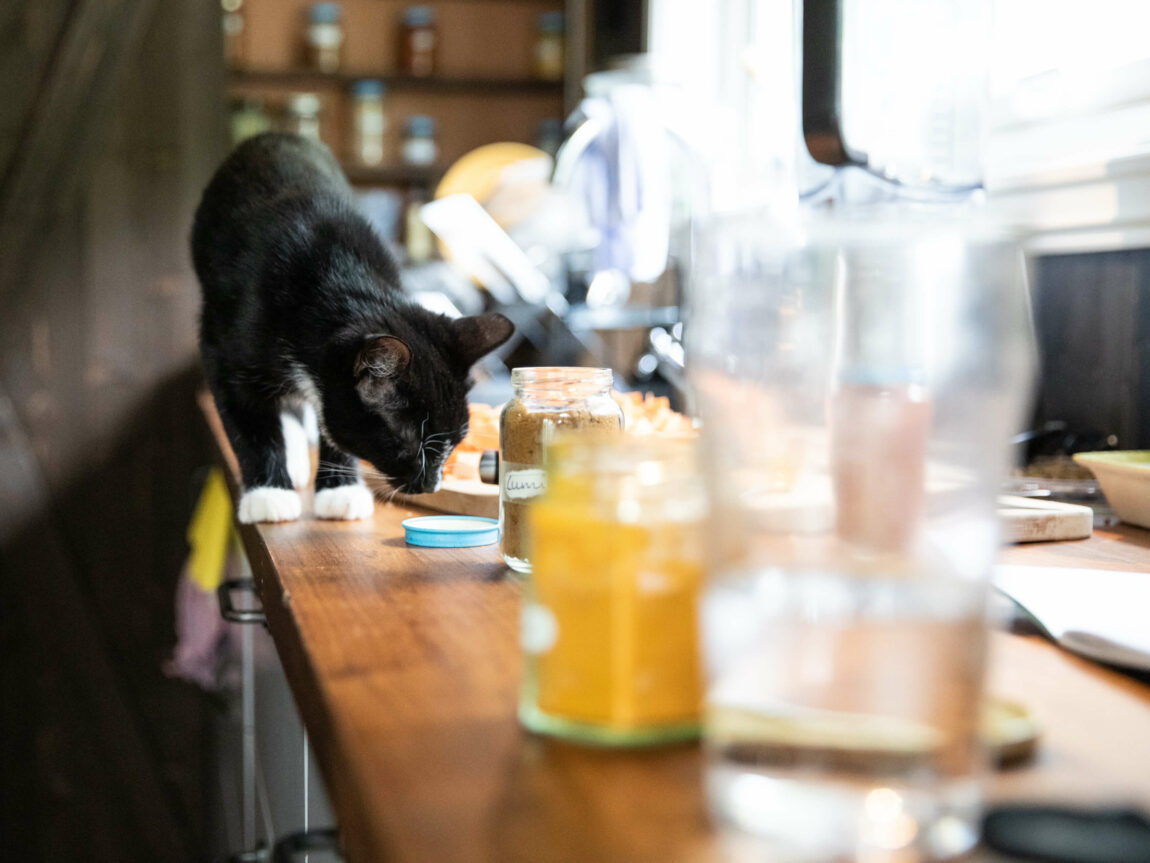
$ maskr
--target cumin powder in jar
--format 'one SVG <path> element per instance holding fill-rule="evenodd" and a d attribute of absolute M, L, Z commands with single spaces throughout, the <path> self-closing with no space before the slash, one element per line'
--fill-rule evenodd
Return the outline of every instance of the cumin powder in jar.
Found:
<path fill-rule="evenodd" d="M 622 411 L 611 396 L 612 374 L 610 369 L 574 367 L 531 367 L 514 369 L 510 378 L 515 396 L 504 406 L 500 420 L 500 507 L 501 549 L 505 561 L 515 572 L 531 572 L 527 515 L 533 500 L 547 490 L 543 465 L 544 448 L 558 430 L 585 430 L 611 434 L 621 434 L 623 423 Z"/>

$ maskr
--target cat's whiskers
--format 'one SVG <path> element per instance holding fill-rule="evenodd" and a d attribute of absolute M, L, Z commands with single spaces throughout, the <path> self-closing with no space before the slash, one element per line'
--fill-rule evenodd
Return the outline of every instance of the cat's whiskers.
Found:
<path fill-rule="evenodd" d="M 331 475 L 359 480 L 365 477 L 380 480 L 391 486 L 395 486 L 395 479 L 369 465 L 349 465 L 321 460 L 318 465 L 319 469 Z"/>

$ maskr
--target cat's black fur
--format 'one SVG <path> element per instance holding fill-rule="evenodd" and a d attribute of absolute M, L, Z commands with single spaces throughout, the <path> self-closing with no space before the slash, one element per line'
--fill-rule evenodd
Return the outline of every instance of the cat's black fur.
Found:
<path fill-rule="evenodd" d="M 471 364 L 511 336 L 512 323 L 497 314 L 452 320 L 414 305 L 400 292 L 398 268 L 358 210 L 346 180 L 327 148 L 294 135 L 264 134 L 243 143 L 224 161 L 205 191 L 196 215 L 191 244 L 195 269 L 202 286 L 201 351 L 208 381 L 241 467 L 245 487 L 291 489 L 279 415 L 284 406 L 303 399 L 314 403 L 321 426 L 321 466 L 316 479 L 317 491 L 357 481 L 353 456 L 367 460 L 404 492 L 429 491 L 435 483 L 434 462 L 462 439 L 468 416 L 466 401 Z"/>

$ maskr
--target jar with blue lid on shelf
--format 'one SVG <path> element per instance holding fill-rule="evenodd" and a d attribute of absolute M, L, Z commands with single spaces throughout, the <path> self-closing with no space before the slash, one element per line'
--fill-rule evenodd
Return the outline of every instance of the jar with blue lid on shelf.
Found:
<path fill-rule="evenodd" d="M 341 63 L 341 51 L 345 36 L 341 21 L 342 13 L 341 4 L 337 2 L 318 2 L 311 4 L 309 12 L 309 24 L 306 35 L 310 66 L 318 71 L 329 74 L 338 73 Z"/>
<path fill-rule="evenodd" d="M 435 164 L 438 157 L 438 147 L 435 139 L 436 125 L 434 118 L 424 115 L 415 115 L 408 118 L 405 125 L 405 135 L 402 148 L 402 159 L 405 164 L 426 166 Z"/>
<path fill-rule="evenodd" d="M 409 6 L 404 12 L 399 36 L 398 55 L 398 64 L 400 73 L 415 76 L 424 77 L 434 75 L 436 64 L 437 36 L 434 11 L 429 5 Z"/>

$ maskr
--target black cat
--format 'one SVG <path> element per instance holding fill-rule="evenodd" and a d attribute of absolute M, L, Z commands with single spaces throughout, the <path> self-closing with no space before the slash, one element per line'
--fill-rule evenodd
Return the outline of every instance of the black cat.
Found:
<path fill-rule="evenodd" d="M 465 435 L 470 366 L 510 337 L 514 326 L 498 313 L 452 320 L 414 305 L 401 293 L 397 267 L 357 208 L 346 180 L 327 148 L 297 136 L 266 133 L 241 144 L 221 166 L 206 189 L 196 214 L 192 240 L 193 262 L 202 287 L 201 350 L 207 378 L 240 467 L 245 490 L 238 511 L 242 522 L 291 520 L 298 517 L 299 452 L 287 452 L 297 435 L 286 435 L 280 412 L 305 402 L 314 406 L 321 430 L 315 504 L 317 517 L 362 518 L 372 513 L 372 496 L 360 478 L 357 459 L 369 461 L 401 491 L 416 493 L 437 488 L 447 454 Z"/>

